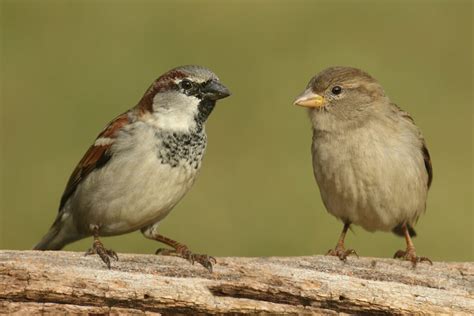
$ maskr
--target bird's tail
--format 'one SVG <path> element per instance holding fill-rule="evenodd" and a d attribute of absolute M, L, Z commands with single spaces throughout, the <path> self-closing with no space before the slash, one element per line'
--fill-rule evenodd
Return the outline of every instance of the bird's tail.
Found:
<path fill-rule="evenodd" d="M 65 245 L 65 243 L 60 239 L 58 237 L 60 230 L 60 229 L 59 225 L 53 225 L 43 238 L 41 240 L 33 249 L 36 250 L 58 250 L 62 249 Z"/>
<path fill-rule="evenodd" d="M 68 229 L 70 225 L 69 225 L 68 221 L 64 221 L 62 216 L 58 214 L 58 217 L 44 237 L 41 240 L 33 249 L 36 250 L 60 250 L 66 245 L 74 241 L 81 239 L 76 233 L 71 232 L 76 230 Z"/>
<path fill-rule="evenodd" d="M 403 237 L 404 235 L 403 224 L 401 224 L 393 228 L 392 232 L 397 235 Z M 417 234 L 413 227 L 411 225 L 407 224 L 406 223 L 410 236 L 411 237 L 415 237 Z"/>

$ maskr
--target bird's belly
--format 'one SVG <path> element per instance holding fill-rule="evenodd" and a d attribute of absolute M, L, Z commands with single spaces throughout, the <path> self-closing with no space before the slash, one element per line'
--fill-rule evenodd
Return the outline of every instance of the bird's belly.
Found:
<path fill-rule="evenodd" d="M 135 159 L 130 159 L 130 157 L 118 158 L 113 157 L 108 165 L 90 174 L 73 198 L 73 204 L 75 220 L 81 230 L 89 231 L 92 224 L 99 226 L 101 235 L 115 235 L 130 232 L 159 221 L 164 218 L 192 186 L 198 169 L 184 163 L 174 166 L 161 163 L 154 154 L 151 152 Z"/>
<path fill-rule="evenodd" d="M 347 143 L 341 142 L 319 143 L 313 147 L 313 164 L 315 177 L 319 186 L 322 199 L 327 209 L 330 213 L 346 222 L 354 223 L 370 231 L 380 230 L 389 231 L 402 222 L 413 223 L 424 209 L 427 192 L 422 160 L 405 153 L 400 147 L 374 142 L 365 145 L 357 142 Z M 346 150 L 345 154 L 339 150 Z"/>

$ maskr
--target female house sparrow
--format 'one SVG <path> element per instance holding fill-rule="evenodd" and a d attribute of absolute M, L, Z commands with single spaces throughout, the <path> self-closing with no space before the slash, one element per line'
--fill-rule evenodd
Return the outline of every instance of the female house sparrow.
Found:
<path fill-rule="evenodd" d="M 412 118 L 391 101 L 385 94 L 381 85 L 368 74 L 358 69 L 347 67 L 332 67 L 324 70 L 311 79 L 305 90 L 293 104 L 309 108 L 309 115 L 313 129 L 312 153 L 314 175 L 319 186 L 321 196 L 327 210 L 333 215 L 343 221 L 344 227 L 336 248 L 327 252 L 344 260 L 356 251 L 343 248 L 345 235 L 351 224 L 359 225 L 369 231 L 391 231 L 406 238 L 406 251 L 397 251 L 394 257 L 411 261 L 415 266 L 418 261 L 432 262 L 427 258 L 417 256 L 411 238 L 416 235 L 412 227 L 426 207 L 427 194 L 433 177 L 432 167 L 429 153 L 422 135 Z"/>
<path fill-rule="evenodd" d="M 50 230 L 34 248 L 38 250 L 59 250 L 67 244 L 92 235 L 94 239 L 93 246 L 87 254 L 98 254 L 110 269 L 110 257 L 117 259 L 116 252 L 104 248 L 98 237 L 124 234 L 140 229 L 145 237 L 159 241 L 175 249 L 158 249 L 159 254 L 180 256 L 192 262 L 197 261 L 211 271 L 213 258 L 206 255 L 194 254 L 184 245 L 158 234 L 158 224 L 187 193 L 196 179 L 207 142 L 204 124 L 214 108 L 216 101 L 230 95 L 229 91 L 210 70 L 199 66 L 184 66 L 170 70 L 155 81 L 149 88 L 136 106 L 115 118 L 99 135 L 72 173 L 60 202 L 59 213 Z"/>

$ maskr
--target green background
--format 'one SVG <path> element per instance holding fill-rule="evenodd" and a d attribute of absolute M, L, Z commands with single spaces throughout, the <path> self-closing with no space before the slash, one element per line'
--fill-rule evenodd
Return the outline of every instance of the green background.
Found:
<path fill-rule="evenodd" d="M 373 1 L 369 2 L 295 1 L 9 1 L 1 0 L 1 162 L 0 249 L 30 249 L 47 230 L 56 216 L 59 200 L 69 175 L 97 134 L 111 118 L 134 105 L 152 81 L 170 68 L 185 64 L 204 65 L 216 72 L 233 93 L 232 97 L 221 101 L 207 124 L 209 144 L 201 173 L 193 189 L 162 223 L 162 233 L 185 243 L 195 251 L 220 256 L 292 256 L 324 253 L 335 244 L 342 225 L 324 210 L 312 173 L 310 153 L 311 131 L 306 112 L 291 103 L 315 73 L 330 65 L 352 65 L 366 70 L 381 82 L 391 99 L 412 114 L 425 136 L 433 159 L 434 177 L 426 214 L 419 219 L 415 243 L 419 254 L 435 260 L 473 260 L 473 188 L 472 153 L 473 137 L 472 26 L 473 9 L 471 1 Z M 361 256 L 391 257 L 397 249 L 404 248 L 404 240 L 388 233 L 368 233 L 357 227 L 347 237 L 347 246 L 355 248 Z M 103 239 L 105 244 L 119 252 L 153 253 L 161 245 L 143 238 L 139 233 Z M 69 250 L 85 251 L 92 242 L 88 239 L 67 246 Z"/>

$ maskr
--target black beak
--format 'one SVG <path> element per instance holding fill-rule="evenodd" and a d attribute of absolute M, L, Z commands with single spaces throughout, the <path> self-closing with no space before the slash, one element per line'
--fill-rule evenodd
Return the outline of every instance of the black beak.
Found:
<path fill-rule="evenodd" d="M 201 88 L 201 92 L 204 99 L 214 100 L 218 100 L 227 97 L 231 95 L 231 92 L 228 90 L 229 89 L 219 82 L 215 80 L 212 80 L 205 82 Z"/>

